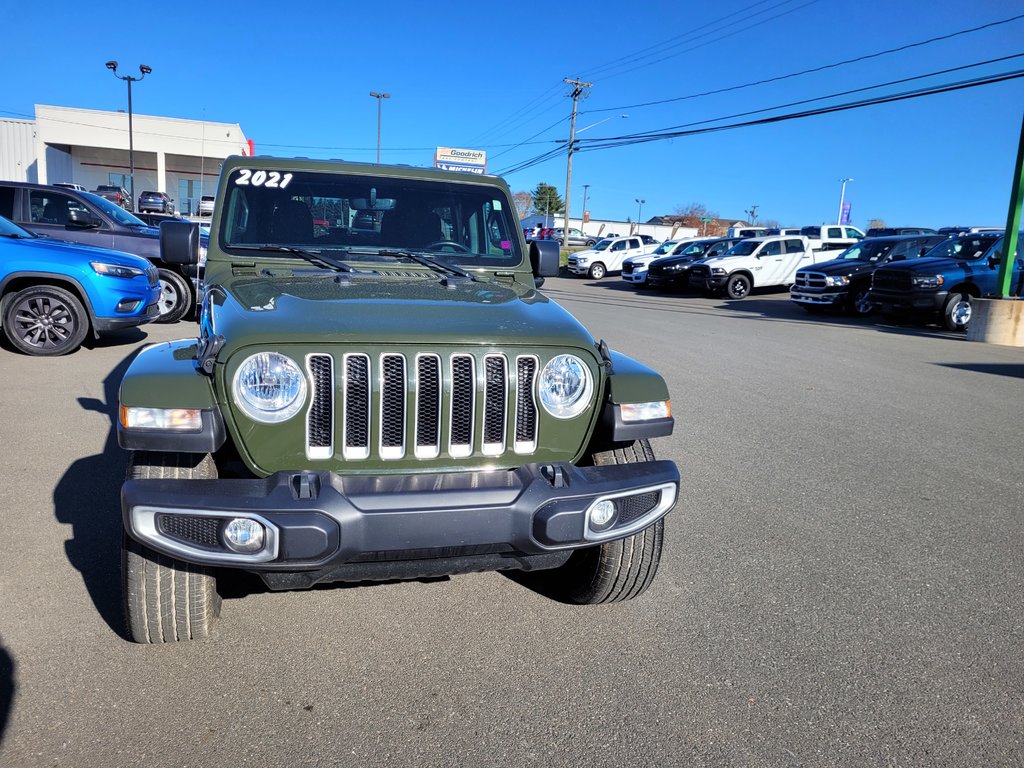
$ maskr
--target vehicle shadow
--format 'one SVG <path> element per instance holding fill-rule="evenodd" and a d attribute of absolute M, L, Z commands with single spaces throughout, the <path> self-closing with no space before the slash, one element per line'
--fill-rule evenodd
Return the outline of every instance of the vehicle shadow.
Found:
<path fill-rule="evenodd" d="M 133 327 L 117 331 L 106 333 L 98 338 L 90 334 L 86 338 L 83 342 L 83 347 L 87 349 L 99 349 L 126 345 L 131 344 L 137 344 L 147 338 L 146 332 L 141 327 Z"/>
<path fill-rule="evenodd" d="M 7 727 L 13 707 L 14 695 L 16 689 L 14 669 L 15 665 L 13 659 L 4 647 L 0 644 L 0 746 L 2 746 Z"/>
<path fill-rule="evenodd" d="M 955 369 L 1024 379 L 1024 364 L 1004 363 L 936 363 L 940 366 Z"/>
<path fill-rule="evenodd" d="M 126 472 L 128 454 L 117 445 L 116 422 L 118 406 L 118 390 L 124 374 L 137 353 L 136 348 L 111 370 L 103 381 L 104 399 L 79 398 L 78 402 L 83 409 L 102 413 L 109 418 L 110 428 L 102 450 L 99 454 L 76 460 L 65 472 L 54 489 L 53 500 L 57 521 L 71 526 L 71 537 L 65 543 L 65 553 L 69 562 L 81 573 L 84 584 L 99 614 L 118 636 L 128 639 L 122 615 L 120 582 L 121 540 L 120 488 Z"/>
<path fill-rule="evenodd" d="M 825 310 L 818 312 L 810 312 L 790 301 L 786 294 L 776 294 L 775 298 L 759 298 L 757 293 L 753 292 L 750 298 L 732 301 L 717 299 L 716 308 L 757 316 L 766 319 L 790 322 L 813 323 L 835 327 L 872 327 L 881 332 L 905 336 L 966 340 L 965 334 L 949 331 L 940 325 L 928 324 L 928 319 L 910 316 L 904 320 L 889 318 L 876 314 L 860 317 L 853 316 L 837 310 Z"/>

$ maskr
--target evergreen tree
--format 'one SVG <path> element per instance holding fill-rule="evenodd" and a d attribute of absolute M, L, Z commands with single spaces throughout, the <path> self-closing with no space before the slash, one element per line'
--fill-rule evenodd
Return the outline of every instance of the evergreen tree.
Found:
<path fill-rule="evenodd" d="M 557 188 L 551 185 L 542 182 L 538 184 L 531 194 L 533 199 L 533 211 L 535 214 L 548 216 L 564 212 L 564 202 L 558 193 Z"/>

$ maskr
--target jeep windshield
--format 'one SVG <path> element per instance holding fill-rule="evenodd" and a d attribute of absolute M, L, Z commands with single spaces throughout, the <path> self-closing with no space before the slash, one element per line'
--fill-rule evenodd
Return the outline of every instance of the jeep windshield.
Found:
<path fill-rule="evenodd" d="M 229 253 L 233 250 L 251 255 L 254 245 L 268 254 L 289 257 L 289 249 L 326 254 L 352 261 L 393 261 L 395 252 L 411 252 L 465 267 L 508 268 L 517 266 L 523 261 L 513 209 L 501 190 L 491 185 L 451 182 L 438 179 L 418 179 L 307 172 L 284 172 L 238 169 L 228 179 L 220 237 L 221 247 Z"/>

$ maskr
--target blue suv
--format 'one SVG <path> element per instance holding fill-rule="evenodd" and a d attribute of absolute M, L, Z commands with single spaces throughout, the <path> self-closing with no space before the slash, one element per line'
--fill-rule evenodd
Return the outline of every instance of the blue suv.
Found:
<path fill-rule="evenodd" d="M 14 348 L 26 354 L 38 356 L 57 356 L 77 350 L 91 329 L 95 335 L 148 322 L 157 317 L 160 291 L 157 269 L 145 259 L 122 252 L 38 237 L 0 216 L 0 329 Z"/>

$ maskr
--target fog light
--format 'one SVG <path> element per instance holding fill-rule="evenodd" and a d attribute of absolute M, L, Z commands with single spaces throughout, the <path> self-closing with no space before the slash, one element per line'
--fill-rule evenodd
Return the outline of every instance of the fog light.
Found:
<path fill-rule="evenodd" d="M 235 552 L 244 553 L 253 553 L 262 549 L 264 545 L 265 535 L 264 527 L 257 521 L 246 518 L 236 518 L 231 520 L 225 525 L 222 536 L 226 545 Z"/>
<path fill-rule="evenodd" d="M 116 305 L 116 311 L 120 313 L 128 313 L 136 310 L 141 303 L 139 300 L 127 299 L 123 299 Z"/>
<path fill-rule="evenodd" d="M 589 527 L 594 531 L 602 531 L 611 527 L 617 516 L 617 510 L 613 501 L 606 499 L 597 502 L 590 507 L 589 514 Z"/>

